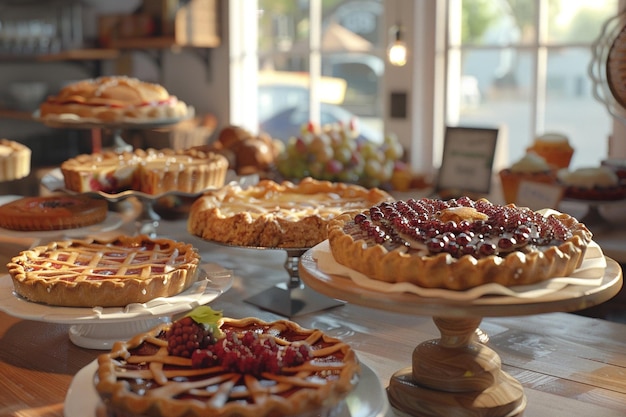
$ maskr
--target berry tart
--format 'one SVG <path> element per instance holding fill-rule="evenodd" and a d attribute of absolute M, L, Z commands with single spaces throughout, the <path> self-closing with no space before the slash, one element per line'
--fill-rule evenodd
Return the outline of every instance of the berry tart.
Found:
<path fill-rule="evenodd" d="M 105 200 L 95 199 L 84 196 L 53 195 L 49 196 L 23 197 L 0 206 L 0 227 L 7 229 L 19 231 L 44 231 L 70 229 L 84 227 L 102 222 L 106 218 L 109 206 Z"/>
<path fill-rule="evenodd" d="M 327 238 L 327 224 L 329 220 L 346 211 L 362 209 L 381 202 L 394 200 L 390 195 L 379 189 L 367 189 L 357 185 L 316 180 L 311 178 L 306 178 L 297 184 L 287 181 L 280 183 L 269 180 L 262 180 L 257 185 L 243 188 L 238 184 L 230 184 L 220 189 L 209 191 L 192 204 L 188 221 L 188 231 L 204 239 L 232 245 L 255 247 L 306 248 L 314 246 Z"/>
<path fill-rule="evenodd" d="M 121 236 L 109 241 L 95 239 L 58 241 L 24 251 L 11 259 L 7 266 L 17 294 L 29 301 L 65 307 L 122 307 L 132 303 L 143 303 L 158 297 L 168 297 L 178 294 L 191 286 L 197 280 L 197 271 L 200 260 L 199 254 L 191 245 L 163 238 L 151 238 L 145 235 L 132 237 Z"/>
<path fill-rule="evenodd" d="M 137 149 L 131 152 L 117 152 L 107 151 L 100 153 L 78 155 L 63 162 L 61 166 L 65 187 L 69 190 L 82 193 L 87 192 L 96 192 L 115 193 L 130 189 L 152 195 L 173 191 L 188 193 L 198 193 L 208 188 L 223 186 L 228 168 L 228 161 L 224 156 L 214 153 L 208 153 L 197 150 L 149 149 Z"/>
<path fill-rule="evenodd" d="M 609 167 L 605 166 L 597 167 L 584 167 L 573 170 L 562 169 L 557 172 L 557 177 L 560 184 L 564 186 L 564 196 L 568 198 L 583 200 L 608 201 L 613 200 L 620 200 L 626 198 L 626 184 L 622 183 L 619 177 L 615 171 Z"/>
<path fill-rule="evenodd" d="M 388 282 L 408 282 L 424 288 L 441 288 L 453 290 L 463 290 L 489 283 L 496 283 L 507 286 L 532 284 L 550 278 L 570 275 L 581 263 L 592 235 L 586 226 L 567 214 L 555 212 L 537 212 L 513 205 L 496 205 L 484 199 L 475 201 L 465 197 L 450 200 L 420 199 L 382 203 L 360 212 L 345 213 L 330 222 L 328 231 L 330 249 L 336 261 L 373 279 Z"/>
<path fill-rule="evenodd" d="M 138 335 L 125 342 L 116 342 L 110 352 L 99 356 L 95 384 L 103 403 L 99 407 L 109 417 L 159 417 L 178 416 L 195 417 L 210 416 L 231 417 L 336 416 L 344 405 L 343 401 L 358 383 L 360 368 L 355 352 L 346 344 L 317 330 L 308 330 L 291 321 L 285 320 L 267 322 L 254 318 L 235 319 L 221 318 L 221 314 L 203 305 L 170 324 L 163 324 L 146 333 Z"/>
<path fill-rule="evenodd" d="M 106 76 L 98 78 L 83 80 L 70 84 L 62 88 L 57 95 L 48 97 L 40 106 L 40 118 L 71 117 L 104 122 L 143 121 L 185 117 L 190 113 L 187 105 L 173 96 L 161 85 L 142 81 L 136 78 L 124 76 Z"/>

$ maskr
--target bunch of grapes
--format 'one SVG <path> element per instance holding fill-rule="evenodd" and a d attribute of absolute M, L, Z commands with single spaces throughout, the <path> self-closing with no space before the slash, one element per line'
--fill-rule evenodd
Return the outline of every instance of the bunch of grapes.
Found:
<path fill-rule="evenodd" d="M 282 154 L 278 157 L 277 168 L 284 177 L 295 180 L 309 176 L 321 180 L 335 181 L 359 184 L 368 187 L 386 187 L 391 179 L 397 164 L 404 155 L 404 150 L 395 135 L 386 135 L 382 144 L 376 144 L 358 137 L 358 130 L 354 121 L 347 125 L 341 124 L 329 125 L 319 128 L 310 123 L 302 129 L 300 136 L 290 138 Z"/>
<path fill-rule="evenodd" d="M 165 336 L 168 343 L 168 352 L 170 355 L 190 358 L 195 350 L 207 347 L 217 341 L 210 329 L 195 321 L 191 317 L 187 316 L 172 323 Z"/>

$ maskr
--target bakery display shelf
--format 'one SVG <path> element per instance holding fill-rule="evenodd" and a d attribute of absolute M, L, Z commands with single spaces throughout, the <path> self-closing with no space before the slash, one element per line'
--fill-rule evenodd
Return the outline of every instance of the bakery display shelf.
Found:
<path fill-rule="evenodd" d="M 229 289 L 233 282 L 232 272 L 219 267 L 207 264 L 199 274 L 196 282 L 187 290 L 175 296 L 156 298 L 146 303 L 131 304 L 124 307 L 98 307 L 90 308 L 53 306 L 31 302 L 14 293 L 12 280 L 9 275 L 0 276 L 0 309 L 8 314 L 23 319 L 53 323 L 69 324 L 69 338 L 75 345 L 91 349 L 110 349 L 115 341 L 128 339 L 138 333 L 145 332 L 174 315 L 189 311 L 196 307 L 211 302 Z"/>
<path fill-rule="evenodd" d="M 287 252 L 284 267 L 288 275 L 288 280 L 284 283 L 269 288 L 244 300 L 244 301 L 260 308 L 280 315 L 289 318 L 344 305 L 343 301 L 324 295 L 304 285 L 300 278 L 299 265 L 301 256 L 311 248 L 290 248 L 247 246 L 235 245 L 214 241 L 210 242 L 229 247 L 262 251 L 270 250 Z"/>
<path fill-rule="evenodd" d="M 386 293 L 358 286 L 350 278 L 321 272 L 313 253 L 314 248 L 300 256 L 300 275 L 304 283 L 320 293 L 356 304 L 378 309 L 408 314 L 432 316 L 441 338 L 425 341 L 417 345 L 413 353 L 411 366 L 399 370 L 391 377 L 387 392 L 388 398 L 392 407 L 403 414 L 436 417 L 450 416 L 505 417 L 521 416 L 526 406 L 526 398 L 522 384 L 502 370 L 500 356 L 476 337 L 478 326 L 484 317 L 499 317 L 575 311 L 603 303 L 617 294 L 622 287 L 623 279 L 621 268 L 616 261 L 606 257 L 606 268 L 598 286 L 571 285 L 556 293 L 533 298 L 499 297 L 495 303 L 489 295 L 476 299 L 466 300 L 441 297 L 424 297 L 409 293 Z"/>

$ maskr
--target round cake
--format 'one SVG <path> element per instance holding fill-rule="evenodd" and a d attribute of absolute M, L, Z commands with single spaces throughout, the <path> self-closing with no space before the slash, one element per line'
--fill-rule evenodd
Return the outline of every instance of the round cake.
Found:
<path fill-rule="evenodd" d="M 189 114 L 189 110 L 186 104 L 170 94 L 164 87 L 158 84 L 145 82 L 135 78 L 124 76 L 105 76 L 97 78 L 84 80 L 70 84 L 61 89 L 57 95 L 48 97 L 40 106 L 39 110 L 41 118 L 67 117 L 108 122 L 134 121 L 138 122 L 158 119 L 183 118 Z"/>
<path fill-rule="evenodd" d="M 31 149 L 20 143 L 6 139 L 0 139 L 0 182 L 16 180 L 28 176 L 30 172 L 31 164 Z"/>
<path fill-rule="evenodd" d="M 328 235 L 330 248 L 336 261 L 373 279 L 388 282 L 408 282 L 424 288 L 441 288 L 453 290 L 463 290 L 489 283 L 496 283 L 507 286 L 532 284 L 550 278 L 570 275 L 581 263 L 592 235 L 586 226 L 567 214 L 555 212 L 538 212 L 512 205 L 498 205 L 482 199 L 476 201 L 463 197 L 458 199 L 446 200 L 427 199 L 385 202 L 362 211 L 343 214 L 330 222 Z"/>
<path fill-rule="evenodd" d="M 217 188 L 223 186 L 228 168 L 228 162 L 225 157 L 216 153 L 208 153 L 197 150 L 149 149 L 145 150 L 137 149 L 131 152 L 118 152 L 106 151 L 99 153 L 78 155 L 63 162 L 61 166 L 65 187 L 69 190 L 82 193 L 87 192 L 95 192 L 116 193 L 130 189 L 152 195 L 156 195 L 171 191 L 190 193 L 197 193 L 212 187 Z"/>
<path fill-rule="evenodd" d="M 304 329 L 294 322 L 283 320 L 267 322 L 254 318 L 235 319 L 221 318 L 216 326 L 208 326 L 195 320 L 194 312 L 172 323 L 159 326 L 149 332 L 115 344 L 110 352 L 99 356 L 96 377 L 96 388 L 102 400 L 102 406 L 109 417 L 165 417 L 174 416 L 197 417 L 209 416 L 232 417 L 281 417 L 285 416 L 326 417 L 339 415 L 345 404 L 342 402 L 358 383 L 360 368 L 355 352 L 346 344 L 317 330 Z"/>
<path fill-rule="evenodd" d="M 12 258 L 7 267 L 13 281 L 15 292 L 29 301 L 58 306 L 73 307 L 122 307 L 134 303 L 143 303 L 158 297 L 168 297 L 178 294 L 191 286 L 197 280 L 197 269 L 201 257 L 191 245 L 164 238 L 151 238 L 145 235 L 133 236 L 120 236 L 112 240 L 85 239 L 53 242 L 24 251 Z"/>
<path fill-rule="evenodd" d="M 7 229 L 19 231 L 43 231 L 69 229 L 84 227 L 102 222 L 106 218 L 109 206 L 105 200 L 95 199 L 84 196 L 55 195 L 51 196 L 23 197 L 0 206 L 0 227 Z"/>
<path fill-rule="evenodd" d="M 297 184 L 287 181 L 280 183 L 269 180 L 260 181 L 257 185 L 244 188 L 237 184 L 230 184 L 220 189 L 208 191 L 191 205 L 188 223 L 189 232 L 204 239 L 237 246 L 291 248 L 306 248 L 314 246 L 327 238 L 327 222 L 345 211 L 362 209 L 381 202 L 393 200 L 390 195 L 379 189 L 367 189 L 360 186 L 306 178 Z"/>

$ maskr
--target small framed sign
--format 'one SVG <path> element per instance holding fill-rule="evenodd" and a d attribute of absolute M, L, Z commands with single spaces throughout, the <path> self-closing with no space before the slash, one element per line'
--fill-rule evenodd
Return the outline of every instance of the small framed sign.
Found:
<path fill-rule="evenodd" d="M 472 194 L 489 194 L 491 189 L 493 164 L 495 155 L 499 129 L 495 128 L 460 127 L 446 127 L 442 160 L 438 175 L 435 192 L 455 195 Z"/>

